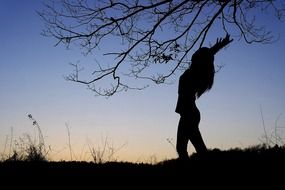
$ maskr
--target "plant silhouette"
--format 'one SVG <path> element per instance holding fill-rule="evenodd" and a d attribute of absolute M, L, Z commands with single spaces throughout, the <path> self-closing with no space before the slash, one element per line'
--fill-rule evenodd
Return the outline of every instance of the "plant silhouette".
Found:
<path fill-rule="evenodd" d="M 200 113 L 197 107 L 195 102 L 202 94 L 211 89 L 214 81 L 215 70 L 214 65 L 214 55 L 221 49 L 233 41 L 228 33 L 224 38 L 217 39 L 215 45 L 209 48 L 207 47 L 201 47 L 192 55 L 190 67 L 180 76 L 178 90 L 178 98 L 176 107 L 175 111 L 180 114 L 180 118 L 178 126 L 176 148 L 178 155 L 180 159 L 189 159 L 187 149 L 189 139 L 195 148 L 196 152 L 200 154 L 205 153 L 207 149 L 199 130 L 200 117 Z"/>

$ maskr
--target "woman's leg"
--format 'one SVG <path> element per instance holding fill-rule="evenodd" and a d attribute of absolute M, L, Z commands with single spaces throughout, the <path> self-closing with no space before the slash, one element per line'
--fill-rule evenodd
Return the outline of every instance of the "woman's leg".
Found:
<path fill-rule="evenodd" d="M 193 127 L 190 134 L 189 135 L 190 140 L 193 145 L 195 148 L 196 152 L 200 154 L 201 153 L 205 153 L 207 150 L 206 146 L 204 142 L 200 132 L 198 126 L 197 127 Z"/>
<path fill-rule="evenodd" d="M 189 158 L 187 150 L 188 141 L 189 139 L 188 134 L 189 134 L 187 130 L 189 128 L 187 120 L 185 117 L 181 116 L 179 121 L 177 133 L 177 137 L 176 148 L 178 155 L 180 159 L 187 159 Z"/>

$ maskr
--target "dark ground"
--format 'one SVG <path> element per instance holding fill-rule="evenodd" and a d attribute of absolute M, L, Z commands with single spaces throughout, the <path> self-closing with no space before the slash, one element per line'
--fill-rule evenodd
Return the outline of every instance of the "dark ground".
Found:
<path fill-rule="evenodd" d="M 116 185 L 129 184 L 135 183 L 137 188 L 148 187 L 148 185 L 156 183 L 165 186 L 173 184 L 180 185 L 198 184 L 200 186 L 209 186 L 218 187 L 220 183 L 224 185 L 229 182 L 231 185 L 238 186 L 242 184 L 250 183 L 256 187 L 264 184 L 272 187 L 276 185 L 282 185 L 282 190 L 285 185 L 285 179 L 284 175 L 285 171 L 285 147 L 276 147 L 271 148 L 259 147 L 248 148 L 247 150 L 235 149 L 225 151 L 215 150 L 211 150 L 206 154 L 200 156 L 196 154 L 191 155 L 189 160 L 183 161 L 176 159 L 168 160 L 155 164 L 120 162 L 110 162 L 102 164 L 97 164 L 90 162 L 51 162 L 53 161 L 43 162 L 11 161 L 2 161 L 0 164 L 0 179 L 2 183 L 13 180 L 11 184 L 19 185 L 20 182 L 29 186 L 38 183 L 42 184 L 38 187 L 44 188 L 47 185 L 59 183 L 65 187 L 74 185 L 72 184 L 90 185 L 95 188 L 102 185 L 106 187 Z"/>

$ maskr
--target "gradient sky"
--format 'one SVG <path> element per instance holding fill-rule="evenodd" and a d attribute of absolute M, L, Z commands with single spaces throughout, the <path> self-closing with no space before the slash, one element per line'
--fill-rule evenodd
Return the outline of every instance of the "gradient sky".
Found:
<path fill-rule="evenodd" d="M 68 63 L 95 61 L 90 57 L 84 57 L 78 49 L 74 48 L 67 50 L 62 46 L 54 47 L 55 41 L 40 35 L 43 24 L 36 12 L 42 8 L 41 1 L 37 0 L 2 0 L 0 7 L 0 131 L 0 153 L 7 153 L 9 148 L 4 149 L 7 137 L 11 139 L 11 130 L 13 130 L 13 140 L 17 140 L 26 133 L 34 137 L 36 130 L 26 115 L 32 114 L 40 125 L 45 139 L 45 143 L 51 147 L 50 155 L 52 159 L 64 159 L 69 160 L 68 136 L 66 125 L 69 125 L 72 151 L 75 159 L 86 160 L 90 159 L 89 147 L 98 148 L 107 136 L 111 147 L 119 150 L 115 156 L 118 160 L 135 161 L 148 161 L 153 158 L 157 160 L 175 158 L 177 153 L 168 139 L 175 145 L 177 125 L 180 116 L 174 112 L 177 96 L 177 80 L 171 85 L 152 86 L 142 91 L 130 91 L 118 94 L 110 98 L 97 97 L 84 86 L 64 80 L 64 75 L 69 74 L 72 70 Z M 285 24 L 269 18 L 263 22 L 272 30 L 275 35 L 280 35 L 279 40 L 273 44 L 263 45 L 257 44 L 249 45 L 242 41 L 235 40 L 229 47 L 218 54 L 215 60 L 216 64 L 225 64 L 224 68 L 216 75 L 215 83 L 211 91 L 203 95 L 197 102 L 202 118 L 200 125 L 201 132 L 208 147 L 213 148 L 227 149 L 233 147 L 245 147 L 259 143 L 264 133 L 260 108 L 262 107 L 266 130 L 269 134 L 274 130 L 278 116 L 277 127 L 285 127 L 285 91 L 284 87 L 285 75 Z M 278 135 L 285 137 L 285 129 L 278 129 Z M 189 152 L 193 152 L 193 146 L 189 143 Z M 218 33 L 214 38 L 221 37 Z"/>

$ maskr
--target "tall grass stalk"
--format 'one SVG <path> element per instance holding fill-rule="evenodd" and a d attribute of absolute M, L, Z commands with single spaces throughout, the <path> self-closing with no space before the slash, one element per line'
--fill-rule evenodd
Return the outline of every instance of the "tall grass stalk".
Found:
<path fill-rule="evenodd" d="M 69 126 L 66 122 L 65 125 L 67 130 L 68 138 L 68 144 L 70 156 L 71 161 L 73 161 L 72 149 L 71 142 L 71 138 Z"/>

